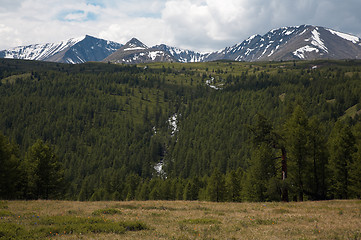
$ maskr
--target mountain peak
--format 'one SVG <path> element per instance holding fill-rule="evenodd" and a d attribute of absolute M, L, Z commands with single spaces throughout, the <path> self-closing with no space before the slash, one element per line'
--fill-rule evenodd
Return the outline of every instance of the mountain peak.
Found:
<path fill-rule="evenodd" d="M 81 63 L 89 61 L 100 61 L 114 52 L 122 46 L 117 43 L 96 38 L 89 35 L 85 35 L 77 38 L 72 38 L 56 43 L 36 44 L 25 46 L 19 46 L 11 49 L 0 51 L 0 58 L 8 58 L 21 59 L 45 61 L 68 63 Z"/>
<path fill-rule="evenodd" d="M 136 38 L 133 38 L 130 40 L 124 45 L 123 50 L 123 51 L 134 50 L 139 50 L 148 49 L 148 47 Z"/>

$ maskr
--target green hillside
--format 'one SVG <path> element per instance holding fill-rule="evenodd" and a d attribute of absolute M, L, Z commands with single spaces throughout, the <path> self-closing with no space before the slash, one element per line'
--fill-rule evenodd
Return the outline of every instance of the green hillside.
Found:
<path fill-rule="evenodd" d="M 0 190 L 0 198 L 47 198 L 81 200 L 124 200 L 173 199 L 224 201 L 257 201 L 280 200 L 286 188 L 290 200 L 345 198 L 361 197 L 361 132 L 360 116 L 356 113 L 361 109 L 361 61 L 272 62 L 258 63 L 232 62 L 227 61 L 204 63 L 160 63 L 137 65 L 122 65 L 99 63 L 91 63 L 72 65 L 42 62 L 0 59 L 0 128 L 1 138 L 0 151 L 4 165 L 0 175 L 4 183 Z M 281 148 L 287 151 L 288 179 L 281 181 Z M 48 165 L 42 168 L 37 152 L 47 152 L 51 158 L 43 158 Z M 49 173 L 40 169 L 52 169 Z"/>

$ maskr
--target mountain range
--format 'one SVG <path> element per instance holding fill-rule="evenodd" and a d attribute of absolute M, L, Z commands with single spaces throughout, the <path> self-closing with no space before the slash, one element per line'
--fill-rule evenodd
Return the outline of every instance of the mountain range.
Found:
<path fill-rule="evenodd" d="M 89 61 L 99 61 L 130 64 L 156 62 L 205 62 L 219 60 L 246 61 L 270 61 L 293 60 L 338 59 L 361 59 L 361 40 L 359 37 L 337 31 L 323 27 L 308 25 L 300 25 L 302 26 L 284 27 L 272 30 L 264 35 L 254 35 L 239 43 L 211 53 L 200 53 L 195 51 L 185 50 L 175 47 L 168 46 L 164 44 L 148 47 L 136 38 L 132 39 L 124 45 L 109 41 L 92 37 L 88 35 L 82 38 L 72 39 L 55 44 L 51 43 L 45 44 L 37 44 L 0 51 L 0 57 L 37 60 L 68 63 L 81 63 Z"/>

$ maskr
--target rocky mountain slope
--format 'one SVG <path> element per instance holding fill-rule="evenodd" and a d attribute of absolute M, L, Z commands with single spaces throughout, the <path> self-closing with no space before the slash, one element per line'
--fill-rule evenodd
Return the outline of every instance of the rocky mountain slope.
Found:
<path fill-rule="evenodd" d="M 137 63 L 160 62 L 172 62 L 177 61 L 176 59 L 165 51 L 160 48 L 150 48 L 148 47 L 137 39 L 135 37 L 129 41 L 123 46 L 115 52 L 103 60 L 105 62 L 136 64 Z"/>
<path fill-rule="evenodd" d="M 358 37 L 328 29 L 323 27 L 319 27 L 307 25 L 302 26 L 281 28 L 270 31 L 263 36 L 257 35 L 252 36 L 246 40 L 238 44 L 210 54 L 204 58 L 204 61 L 208 61 L 224 59 L 239 61 L 258 61 L 301 60 L 328 59 L 361 59 L 361 42 Z"/>
<path fill-rule="evenodd" d="M 80 38 L 75 38 L 60 42 L 61 43 L 55 43 L 37 44 L 25 46 L 21 46 L 6 50 L 0 51 L 0 58 L 9 58 L 20 59 L 35 60 L 68 63 L 81 63 L 91 61 L 100 61 L 114 52 L 121 47 L 121 44 L 114 42 L 96 38 L 88 35 Z"/>
<path fill-rule="evenodd" d="M 164 44 L 158 45 L 157 45 L 152 48 L 157 49 L 163 51 L 167 53 L 177 60 L 179 62 L 184 62 L 182 63 L 191 62 L 203 62 L 205 57 L 205 55 L 198 52 L 193 51 L 189 50 L 185 50 L 175 47 L 173 47 Z"/>

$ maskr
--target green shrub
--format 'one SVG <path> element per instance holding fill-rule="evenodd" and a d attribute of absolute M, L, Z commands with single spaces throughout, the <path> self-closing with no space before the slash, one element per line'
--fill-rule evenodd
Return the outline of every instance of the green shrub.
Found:
<path fill-rule="evenodd" d="M 13 214 L 13 213 L 7 210 L 0 210 L 0 217 L 5 217 L 14 215 Z"/>
<path fill-rule="evenodd" d="M 0 201 L 0 209 L 8 209 L 7 201 Z"/>
<path fill-rule="evenodd" d="M 99 209 L 93 212 L 92 215 L 99 216 L 97 215 L 107 214 L 112 215 L 117 214 L 121 214 L 121 211 L 117 209 L 111 208 L 107 209 Z"/>

